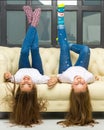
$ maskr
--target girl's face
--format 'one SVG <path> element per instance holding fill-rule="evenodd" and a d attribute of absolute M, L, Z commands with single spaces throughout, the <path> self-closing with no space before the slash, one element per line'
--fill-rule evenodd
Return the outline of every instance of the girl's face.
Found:
<path fill-rule="evenodd" d="M 27 91 L 28 92 L 32 90 L 34 82 L 33 84 L 33 82 L 30 76 L 26 75 L 27 76 L 24 76 L 20 83 L 20 87 L 21 91 Z"/>
<path fill-rule="evenodd" d="M 87 84 L 83 78 L 79 76 L 75 76 L 74 80 L 72 84 L 72 88 L 74 89 L 74 92 L 85 92 L 87 87 Z"/>

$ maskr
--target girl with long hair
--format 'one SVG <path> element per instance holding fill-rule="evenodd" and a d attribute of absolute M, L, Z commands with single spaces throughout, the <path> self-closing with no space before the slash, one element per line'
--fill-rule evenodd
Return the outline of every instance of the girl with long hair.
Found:
<path fill-rule="evenodd" d="M 38 99 L 37 94 L 37 90 L 36 83 L 47 83 L 49 79 L 49 77 L 45 75 L 43 75 L 43 71 L 41 58 L 39 53 L 38 36 L 37 30 L 36 28 L 39 22 L 40 15 L 41 13 L 41 9 L 39 8 L 35 9 L 33 13 L 31 6 L 24 6 L 23 8 L 28 20 L 29 24 L 30 24 L 28 29 L 24 40 L 22 46 L 20 54 L 19 65 L 19 70 L 15 73 L 17 74 L 13 75 L 9 72 L 6 72 L 4 75 L 5 80 L 9 81 L 13 83 L 14 83 L 13 96 L 13 110 L 11 113 L 10 120 L 13 124 L 26 126 L 31 126 L 34 124 L 39 124 L 42 122 L 41 119 L 40 111 L 44 109 L 46 109 L 46 100 L 40 99 Z M 33 65 L 30 65 L 29 58 L 29 53 L 31 50 L 32 64 Z M 20 85 L 17 87 L 16 83 Z"/>
<path fill-rule="evenodd" d="M 67 127 L 73 125 L 82 125 L 80 126 L 89 125 L 93 125 L 95 122 L 92 116 L 92 109 L 89 91 L 88 88 L 88 83 L 90 83 L 94 82 L 95 78 L 93 74 L 88 71 L 88 67 L 90 58 L 90 51 L 89 47 L 85 45 L 75 44 L 70 43 L 67 41 L 67 37 L 64 22 L 64 5 L 62 4 L 61 3 L 58 7 L 58 41 L 60 45 L 60 54 L 59 71 L 58 80 L 61 82 L 71 83 L 72 84 L 71 88 L 72 87 L 69 99 L 69 109 L 64 121 L 60 121 L 57 123 Z M 70 55 L 70 50 L 78 54 L 79 56 L 75 64 L 73 66 L 72 63 Z"/>

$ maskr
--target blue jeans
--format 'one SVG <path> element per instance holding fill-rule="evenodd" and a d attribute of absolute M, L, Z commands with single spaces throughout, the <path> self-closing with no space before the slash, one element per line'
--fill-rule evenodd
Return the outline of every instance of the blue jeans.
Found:
<path fill-rule="evenodd" d="M 75 52 L 75 53 L 79 54 L 79 56 L 74 66 L 81 66 L 87 69 L 88 69 L 89 62 L 90 58 L 90 51 L 89 47 L 85 45 L 81 45 L 77 44 L 68 43 L 67 38 L 65 27 L 64 25 L 60 25 L 62 26 L 58 26 L 58 39 L 60 46 L 60 54 L 59 69 L 59 73 L 61 73 L 67 69 L 72 66 L 72 63 L 70 55 L 70 50 Z"/>
<path fill-rule="evenodd" d="M 23 42 L 20 55 L 19 64 L 19 69 L 22 68 L 31 68 L 31 67 L 39 70 L 40 73 L 43 74 L 43 71 L 41 58 L 39 52 L 38 37 L 37 29 L 35 27 L 31 26 L 29 26 L 29 27 L 26 34 L 25 38 Z M 30 65 L 29 58 L 29 53 L 31 49 L 32 66 Z"/>

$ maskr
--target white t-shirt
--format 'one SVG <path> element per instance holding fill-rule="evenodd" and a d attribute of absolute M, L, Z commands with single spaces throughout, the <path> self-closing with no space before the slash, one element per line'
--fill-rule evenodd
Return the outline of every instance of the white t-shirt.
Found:
<path fill-rule="evenodd" d="M 47 81 L 51 78 L 45 75 L 40 74 L 40 73 L 37 69 L 31 68 L 21 68 L 23 69 L 19 69 L 14 76 L 11 76 L 13 77 L 9 80 L 12 82 L 16 81 L 14 82 L 19 83 L 20 83 L 21 79 L 26 75 L 30 76 L 31 77 L 33 82 L 38 84 L 43 83 L 47 83 Z"/>
<path fill-rule="evenodd" d="M 72 66 L 70 67 L 65 71 L 61 74 L 58 75 L 59 80 L 62 82 L 72 83 L 75 76 L 79 75 L 80 76 L 88 83 L 94 82 L 95 80 L 95 79 L 94 75 L 84 68 L 80 66 Z"/>

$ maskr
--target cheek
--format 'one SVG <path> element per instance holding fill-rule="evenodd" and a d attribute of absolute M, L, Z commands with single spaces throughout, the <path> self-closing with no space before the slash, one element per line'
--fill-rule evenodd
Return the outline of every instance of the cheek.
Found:
<path fill-rule="evenodd" d="M 31 80 L 28 81 L 30 82 L 28 83 L 33 84 L 33 81 Z"/>
<path fill-rule="evenodd" d="M 87 84 L 86 85 L 85 83 L 84 88 L 87 89 Z"/>
<path fill-rule="evenodd" d="M 20 84 L 23 84 L 24 82 L 24 80 L 22 80 L 21 79 Z"/>
<path fill-rule="evenodd" d="M 82 85 L 83 84 L 86 84 L 85 80 L 81 80 Z"/>
<path fill-rule="evenodd" d="M 77 84 L 78 86 L 79 82 L 77 80 L 73 80 L 75 81 L 71 84 L 76 87 Z"/>
<path fill-rule="evenodd" d="M 73 84 L 72 87 L 74 89 L 78 88 L 77 87 L 77 84 Z"/>

